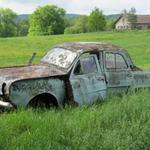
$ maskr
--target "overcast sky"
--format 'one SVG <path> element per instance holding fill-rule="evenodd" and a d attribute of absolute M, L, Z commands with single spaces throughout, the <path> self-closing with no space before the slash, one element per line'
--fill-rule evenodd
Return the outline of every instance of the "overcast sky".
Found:
<path fill-rule="evenodd" d="M 68 13 L 87 14 L 89 14 L 91 11 L 95 6 L 101 9 L 102 9 L 105 14 L 114 14 L 119 13 L 124 9 L 128 9 L 132 7 L 134 7 L 137 9 L 137 13 L 140 14 L 150 14 L 150 0 L 0 0 L 0 7 L 6 8 L 7 7 L 12 9 L 19 14 L 31 14 L 38 6 L 42 6 L 48 4 L 54 4 L 65 9 L 67 12 Z"/>

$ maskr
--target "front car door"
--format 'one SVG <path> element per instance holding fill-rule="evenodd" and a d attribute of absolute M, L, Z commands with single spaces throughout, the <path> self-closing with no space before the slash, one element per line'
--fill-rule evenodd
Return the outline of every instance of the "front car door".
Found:
<path fill-rule="evenodd" d="M 114 94 L 114 92 L 117 93 L 123 92 L 127 92 L 128 88 L 132 85 L 133 78 L 132 76 L 132 72 L 125 55 L 123 53 L 119 52 L 115 52 L 105 51 L 104 54 L 104 62 L 105 60 L 104 66 L 105 74 L 107 81 L 107 90 L 109 94 L 112 93 Z"/>
<path fill-rule="evenodd" d="M 98 61 L 97 56 L 93 54 L 92 55 L 87 53 L 81 55 L 79 59 L 75 64 L 70 76 L 70 82 L 72 87 L 74 100 L 80 105 L 89 104 L 91 104 L 98 100 L 103 100 L 105 96 L 106 92 L 106 86 L 105 79 L 103 75 L 100 67 Z"/>

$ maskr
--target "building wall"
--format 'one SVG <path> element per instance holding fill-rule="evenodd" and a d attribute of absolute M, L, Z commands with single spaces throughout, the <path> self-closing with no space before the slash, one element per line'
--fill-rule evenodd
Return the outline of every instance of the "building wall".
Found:
<path fill-rule="evenodd" d="M 150 29 L 150 24 L 139 24 L 136 26 L 140 29 L 141 29 L 145 30 Z"/>
<path fill-rule="evenodd" d="M 130 29 L 131 27 L 129 22 L 128 21 L 127 17 L 126 16 L 122 16 L 124 17 L 121 17 L 118 21 L 115 26 L 116 29 L 119 30 Z"/>

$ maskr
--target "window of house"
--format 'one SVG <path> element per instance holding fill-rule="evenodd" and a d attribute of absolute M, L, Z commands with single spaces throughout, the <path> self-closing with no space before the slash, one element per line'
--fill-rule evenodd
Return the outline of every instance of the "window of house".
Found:
<path fill-rule="evenodd" d="M 106 67 L 108 70 L 113 69 L 127 69 L 128 67 L 125 61 L 125 60 L 122 55 L 118 54 L 110 53 L 106 53 L 106 60 L 105 64 L 106 62 Z"/>
<path fill-rule="evenodd" d="M 120 26 L 117 26 L 117 29 L 120 29 Z"/>
<path fill-rule="evenodd" d="M 94 56 L 90 56 L 86 57 L 81 57 L 79 61 L 77 62 L 74 72 L 75 75 L 79 75 L 93 73 L 98 72 L 97 66 L 96 63 Z"/>

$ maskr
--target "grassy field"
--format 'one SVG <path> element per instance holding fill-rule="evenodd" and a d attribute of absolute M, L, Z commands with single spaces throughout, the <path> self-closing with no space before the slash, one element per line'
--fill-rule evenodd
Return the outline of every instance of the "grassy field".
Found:
<path fill-rule="evenodd" d="M 98 42 L 111 43 L 116 44 L 128 50 L 135 64 L 136 64 L 141 67 L 143 67 L 150 70 L 150 30 L 149 32 L 139 31 L 140 32 L 137 31 L 133 32 L 126 32 L 122 33 L 114 32 L 89 33 L 87 34 L 65 35 L 50 36 L 40 37 L 30 37 L 4 38 L 0 38 L 0 66 L 18 65 L 23 64 L 27 64 L 27 63 L 33 52 L 37 52 L 37 56 L 34 63 L 38 63 L 41 57 L 52 47 L 57 44 L 65 42 L 80 41 L 91 41 Z"/>
<path fill-rule="evenodd" d="M 150 92 L 146 90 L 138 93 L 131 92 L 121 97 L 115 97 L 107 98 L 106 101 L 100 104 L 88 107 L 68 107 L 64 109 L 53 110 L 47 111 L 19 110 L 15 112 L 1 114 L 0 119 L 0 150 L 54 150 L 100 150 L 98 149 L 107 150 L 149 150 L 150 148 Z M 40 37 L 5 38 L 0 40 L 0 66 L 27 64 L 28 60 L 34 51 L 38 53 L 34 63 L 37 63 L 44 54 L 52 47 L 56 44 L 71 41 L 94 41 L 111 43 L 116 44 L 128 50 L 135 64 L 147 70 L 150 70 L 150 32 L 138 31 L 132 32 L 124 32 L 120 33 L 114 32 L 110 32 L 94 33 L 74 35 L 64 35 Z"/>

